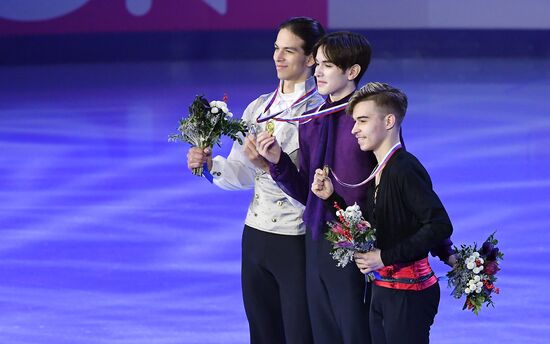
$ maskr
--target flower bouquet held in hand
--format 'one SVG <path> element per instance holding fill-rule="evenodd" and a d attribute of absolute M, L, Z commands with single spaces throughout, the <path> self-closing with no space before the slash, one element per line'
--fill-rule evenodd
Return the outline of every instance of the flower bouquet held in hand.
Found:
<path fill-rule="evenodd" d="M 179 121 L 178 134 L 169 135 L 169 141 L 175 142 L 180 141 L 187 142 L 194 146 L 201 148 L 211 147 L 215 144 L 220 145 L 220 139 L 221 135 L 226 135 L 242 144 L 242 139 L 239 134 L 245 135 L 247 131 L 247 125 L 241 120 L 234 120 L 230 118 L 234 115 L 228 109 L 226 102 L 228 97 L 224 96 L 224 101 L 213 101 L 209 102 L 202 96 L 196 96 L 189 108 L 189 113 L 187 118 L 183 118 Z M 203 167 L 193 169 L 193 174 L 199 176 L 203 175 Z"/>
<path fill-rule="evenodd" d="M 492 299 L 493 293 L 499 294 L 499 289 L 494 285 L 497 279 L 496 274 L 499 270 L 499 261 L 503 259 L 503 255 L 496 246 L 498 242 L 495 238 L 493 232 L 478 251 L 476 244 L 472 245 L 462 245 L 460 249 L 455 247 L 457 262 L 452 270 L 447 273 L 449 287 L 453 288 L 452 295 L 459 300 L 462 296 L 466 296 L 466 300 L 463 309 L 467 309 L 471 310 L 477 315 L 484 304 L 494 306 Z"/>
<path fill-rule="evenodd" d="M 334 208 L 337 209 L 336 214 L 339 220 L 335 222 L 328 222 L 329 230 L 325 235 L 326 239 L 332 243 L 331 255 L 333 259 L 337 261 L 337 267 L 345 267 L 353 258 L 355 252 L 367 252 L 374 249 L 375 239 L 375 230 L 363 217 L 359 206 L 356 204 L 347 207 L 346 210 L 342 210 L 335 201 Z M 367 276 L 369 281 L 374 280 L 374 274 L 370 272 Z"/>

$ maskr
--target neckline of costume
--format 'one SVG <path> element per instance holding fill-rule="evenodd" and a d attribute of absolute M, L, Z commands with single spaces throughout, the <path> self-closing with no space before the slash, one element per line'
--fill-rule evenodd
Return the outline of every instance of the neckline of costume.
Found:
<path fill-rule="evenodd" d="M 306 81 L 295 83 L 294 87 L 294 91 L 289 93 L 283 93 L 284 81 L 280 81 L 279 84 L 278 95 L 282 98 L 289 98 L 298 97 L 301 95 L 306 93 Z"/>
<path fill-rule="evenodd" d="M 335 101 L 331 101 L 330 96 L 328 96 L 325 98 L 325 102 L 322 106 L 325 104 L 329 105 L 334 106 L 349 102 L 349 100 L 355 92 L 355 89 L 354 91 L 344 97 L 339 100 Z"/>

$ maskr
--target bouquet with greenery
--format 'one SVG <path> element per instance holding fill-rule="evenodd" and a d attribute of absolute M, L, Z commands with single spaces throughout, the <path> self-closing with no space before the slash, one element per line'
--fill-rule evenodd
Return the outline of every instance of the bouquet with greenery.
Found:
<path fill-rule="evenodd" d="M 496 274 L 500 269 L 499 265 L 499 261 L 503 259 L 503 255 L 496 246 L 498 242 L 495 238 L 493 232 L 478 251 L 476 244 L 472 245 L 462 245 L 460 249 L 455 247 L 455 251 L 457 262 L 452 270 L 447 273 L 449 287 L 453 288 L 452 295 L 459 300 L 463 296 L 467 296 L 463 308 L 471 310 L 477 315 L 484 304 L 488 307 L 490 305 L 494 307 L 492 299 L 493 293 L 499 294 L 500 289 L 494 286 L 497 279 Z"/>
<path fill-rule="evenodd" d="M 325 238 L 332 243 L 331 256 L 337 263 L 337 267 L 345 267 L 353 258 L 355 252 L 367 252 L 374 249 L 375 239 L 375 229 L 363 218 L 360 207 L 356 203 L 352 206 L 349 206 L 343 211 L 335 201 L 334 207 L 339 221 L 335 222 L 329 222 L 329 231 L 325 234 Z M 374 279 L 374 275 L 372 272 L 366 275 L 370 282 Z"/>
<path fill-rule="evenodd" d="M 244 121 L 230 119 L 234 116 L 228 109 L 226 102 L 227 98 L 225 96 L 223 101 L 213 101 L 209 102 L 202 96 L 196 96 L 189 109 L 189 113 L 187 117 L 180 120 L 177 134 L 169 135 L 169 141 L 175 142 L 180 141 L 187 142 L 194 146 L 201 148 L 211 147 L 215 144 L 220 145 L 220 139 L 223 134 L 242 144 L 242 138 L 238 134 L 246 135 L 247 131 L 247 126 Z M 199 176 L 203 175 L 203 167 L 193 169 L 193 174 Z"/>

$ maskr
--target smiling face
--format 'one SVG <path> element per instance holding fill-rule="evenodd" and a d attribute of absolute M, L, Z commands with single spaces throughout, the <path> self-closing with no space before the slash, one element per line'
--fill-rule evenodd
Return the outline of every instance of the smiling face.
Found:
<path fill-rule="evenodd" d="M 304 41 L 287 29 L 283 28 L 278 33 L 274 47 L 273 59 L 275 63 L 278 79 L 285 81 L 294 82 L 296 83 L 305 81 L 311 74 L 311 68 L 314 63 L 312 56 L 306 56 L 303 49 Z"/>
<path fill-rule="evenodd" d="M 324 50 L 322 45 L 317 51 L 315 58 L 315 61 L 317 65 L 314 74 L 317 80 L 318 90 L 321 95 L 330 95 L 331 100 L 335 101 L 343 98 L 355 90 L 355 85 L 350 69 L 344 71 L 326 57 Z"/>
<path fill-rule="evenodd" d="M 394 126 L 388 121 L 388 116 L 394 116 L 389 114 L 382 108 L 376 105 L 375 101 L 371 100 L 358 102 L 355 106 L 352 114 L 355 124 L 352 130 L 352 134 L 356 137 L 361 150 L 364 151 L 376 151 L 385 141 L 389 134 L 389 129 Z"/>

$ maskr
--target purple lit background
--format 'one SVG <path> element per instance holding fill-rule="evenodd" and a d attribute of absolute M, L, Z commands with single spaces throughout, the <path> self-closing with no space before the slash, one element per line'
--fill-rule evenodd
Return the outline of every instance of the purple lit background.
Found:
<path fill-rule="evenodd" d="M 275 85 L 270 61 L 70 65 L 0 68 L 1 85 L 0 94 L 1 189 L 0 298 L 3 319 L 0 323 L 0 343 L 247 343 L 247 327 L 240 296 L 240 236 L 250 192 L 225 192 L 190 174 L 185 166 L 186 144 L 167 143 L 167 135 L 175 130 L 178 119 L 198 91 L 213 99 L 229 92 L 231 109 L 238 114 L 258 92 L 268 91 Z M 469 343 L 474 338 L 489 336 L 502 343 L 546 343 L 550 306 L 547 297 L 550 211 L 550 179 L 549 170 L 550 118 L 548 93 L 550 62 L 541 60 L 377 60 L 364 79 L 389 81 L 408 92 L 411 104 L 404 130 L 408 148 L 425 163 L 453 221 L 455 243 L 480 242 L 495 229 L 505 256 L 498 282 L 503 293 L 495 297 L 496 309 L 484 309 L 479 317 L 460 310 L 461 304 L 444 291 L 432 335 L 433 343 Z M 445 274 L 445 266 L 433 261 L 439 275 Z M 230 145 L 225 140 L 219 154 L 226 154 Z"/>

